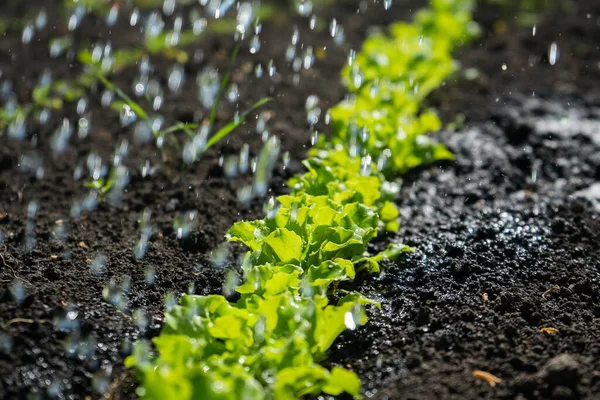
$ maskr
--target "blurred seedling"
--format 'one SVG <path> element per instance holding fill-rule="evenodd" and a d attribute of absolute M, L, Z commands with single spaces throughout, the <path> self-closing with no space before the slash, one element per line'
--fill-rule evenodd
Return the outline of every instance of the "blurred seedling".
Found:
<path fill-rule="evenodd" d="M 209 122 L 202 125 L 195 123 L 186 123 L 179 121 L 164 129 L 152 129 L 152 133 L 155 138 L 157 145 L 165 160 L 170 158 L 163 143 L 169 142 L 177 151 L 181 151 L 181 145 L 175 134 L 179 132 L 184 132 L 188 139 L 186 151 L 190 156 L 183 158 L 187 161 L 196 161 L 199 154 L 208 150 L 222 140 L 243 123 L 249 114 L 271 100 L 270 98 L 263 98 L 253 104 L 250 108 L 238 115 L 231 121 L 222 127 L 208 138 L 208 134 L 215 123 L 219 102 L 229 82 L 231 73 L 231 67 L 222 78 L 218 92 L 213 102 Z M 136 102 L 121 89 L 109 80 L 97 63 L 87 62 L 90 72 L 108 89 L 115 93 L 121 99 L 112 103 L 111 107 L 121 113 L 121 121 L 123 125 L 128 125 L 139 118 L 150 126 L 154 125 L 151 118 L 141 105 Z M 232 65 L 238 53 L 240 47 L 236 47 L 231 57 Z M 193 130 L 199 130 L 198 134 Z"/>
<path fill-rule="evenodd" d="M 101 177 L 95 180 L 90 181 L 85 183 L 84 186 L 93 190 L 98 194 L 98 198 L 101 202 L 105 200 L 108 194 L 112 188 L 114 184 L 115 180 L 114 179 L 114 175 L 111 170 L 110 176 L 105 177 Z"/>

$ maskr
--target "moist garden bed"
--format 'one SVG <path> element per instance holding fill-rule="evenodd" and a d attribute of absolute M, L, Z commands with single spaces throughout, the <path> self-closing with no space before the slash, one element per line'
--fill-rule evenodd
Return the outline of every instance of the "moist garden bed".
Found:
<path fill-rule="evenodd" d="M 428 99 L 457 130 L 439 132 L 436 137 L 454 152 L 457 160 L 414 171 L 406 176 L 398 198 L 402 224 L 398 233 L 382 235 L 372 244 L 374 251 L 392 242 L 410 244 L 416 251 L 396 263 L 387 262 L 380 277 L 360 276 L 355 283 L 343 285 L 382 302 L 382 310 L 371 309 L 367 325 L 342 335 L 333 345 L 325 364 L 347 366 L 359 374 L 367 398 L 594 398 L 600 391 L 598 226 L 595 183 L 600 169 L 600 107 L 598 4 L 578 5 L 577 10 L 548 10 L 535 28 L 519 26 L 499 6 L 479 4 L 474 19 L 481 24 L 483 35 L 457 53 L 464 69 Z M 64 116 L 76 120 L 74 106 L 57 111 L 46 124 L 34 124 L 27 130 L 38 142 L 8 140 L 5 133 L 0 148 L 0 232 L 5 240 L 0 250 L 0 309 L 4 355 L 0 359 L 0 398 L 21 398 L 32 395 L 80 398 L 99 396 L 95 389 L 107 384 L 110 395 L 133 398 L 136 379 L 122 365 L 130 344 L 139 337 L 155 337 L 162 327 L 165 295 L 192 291 L 197 294 L 221 293 L 227 267 L 236 265 L 242 250 L 232 245 L 224 267 L 214 267 L 215 249 L 222 248 L 224 234 L 235 221 L 262 217 L 262 201 L 240 204 L 236 191 L 252 177 L 226 178 L 218 162 L 220 155 L 237 154 L 246 142 L 255 156 L 263 144 L 252 119 L 191 166 L 164 162 L 153 145 L 133 147 L 124 162 L 132 172 L 128 190 L 119 206 L 100 205 L 96 210 L 70 220 L 71 204 L 88 191 L 72 174 L 92 150 L 107 160 L 121 138 L 134 142 L 133 127 L 120 127 L 119 116 L 101 107 L 99 99 L 91 97 L 92 129 L 86 140 L 74 140 L 61 157 L 52 156 L 50 137 Z M 345 28 L 346 45 L 336 46 L 327 29 L 309 30 L 307 18 L 282 14 L 263 22 L 261 49 L 253 56 L 244 47 L 236 59 L 232 80 L 238 84 L 241 111 L 266 95 L 274 98 L 264 109 L 270 111 L 269 130 L 282 139 L 282 149 L 290 152 L 290 165 L 276 167 L 270 191 L 281 195 L 285 179 L 299 172 L 311 140 L 305 113 L 306 97 L 316 94 L 324 111 L 346 95 L 339 76 L 349 48 L 359 49 L 369 28 L 408 18 L 420 4 L 393 4 L 388 11 L 371 2 L 364 13 L 357 13 L 355 1 L 320 9 L 318 14 L 328 22 L 333 18 Z M 19 96 L 25 99 L 46 67 L 56 76 L 69 77 L 80 69 L 47 57 L 49 29 L 24 46 L 20 30 L 0 38 L 1 53 L 14 55 L 0 62 L 3 80 L 12 80 Z M 185 73 L 191 81 L 206 65 L 226 69 L 235 44 L 229 36 L 206 35 L 189 49 L 203 49 L 203 61 L 186 65 Z M 284 56 L 296 23 L 302 42 L 316 49 L 315 66 L 302 72 L 298 86 Z M 169 121 L 191 122 L 199 107 L 194 84 L 177 95 L 166 95 L 162 112 Z M 139 217 L 149 207 L 157 230 L 144 258 L 136 260 L 132 251 L 139 238 Z M 103 300 L 103 291 L 112 277 L 121 285 L 126 275 L 132 281 L 124 313 Z M 172 220 L 188 210 L 197 210 L 198 228 L 185 240 L 177 240 Z M 93 19 L 85 19 L 77 41 L 109 34 L 109 30 Z M 34 229 L 35 247 L 27 248 L 26 220 L 31 199 L 40 203 Z M 109 35 L 115 49 L 136 40 L 118 32 L 127 19 L 122 16 Z M 42 180 L 27 170 L 22 155 L 39 157 L 45 167 Z M 256 62 L 266 66 L 273 58 L 278 69 L 276 77 L 255 78 Z M 116 86 L 129 88 L 137 72 L 132 67 L 113 77 Z M 487 371 L 503 380 L 494 387 L 472 376 L 475 369 Z M 166 80 L 171 63 L 153 57 L 155 74 Z M 77 338 L 56 328 L 68 319 L 81 325 Z M 148 326 L 144 333 L 131 314 L 138 308 L 146 311 Z M 104 256 L 106 272 L 93 275 L 89 263 Z M 555 41 L 561 53 L 554 66 L 548 63 L 548 48 Z M 26 292 L 22 304 L 17 304 L 11 291 L 17 281 Z M 226 103 L 217 120 L 223 125 L 235 110 Z M 47 5 L 50 27 L 64 18 Z M 480 70 L 474 80 L 464 78 L 467 67 Z M 24 11 L 4 6 L 9 16 L 23 15 Z M 146 160 L 154 170 L 150 176 L 142 176 Z M 79 348 L 68 358 L 69 338 Z M 558 333 L 542 333 L 541 328 L 555 328 Z"/>

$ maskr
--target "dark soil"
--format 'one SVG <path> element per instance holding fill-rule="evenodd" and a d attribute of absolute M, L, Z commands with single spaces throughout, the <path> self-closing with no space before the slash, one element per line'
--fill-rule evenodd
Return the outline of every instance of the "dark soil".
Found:
<path fill-rule="evenodd" d="M 397 236 L 381 239 L 381 244 L 387 241 L 403 241 L 416 249 L 403 263 L 389 266 L 379 279 L 368 279 L 359 285 L 361 291 L 382 301 L 382 310 L 372 312 L 370 323 L 359 331 L 345 333 L 331 359 L 364 372 L 365 389 L 376 398 L 409 399 L 520 398 L 596 398 L 600 391 L 600 346 L 597 335 L 600 324 L 600 273 L 598 263 L 600 254 L 598 208 L 600 193 L 596 184 L 600 166 L 598 133 L 600 129 L 599 109 L 576 98 L 550 96 L 534 98 L 515 96 L 508 99 L 489 122 L 473 124 L 466 130 L 443 136 L 458 158 L 453 165 L 429 169 L 411 177 L 405 184 L 399 204 L 404 214 L 404 224 Z M 472 376 L 475 369 L 492 373 L 504 381 L 493 388 Z M 541 328 L 555 328 L 559 333 L 551 334 L 541 332 Z"/>
<path fill-rule="evenodd" d="M 453 79 L 429 100 L 449 122 L 461 112 L 467 119 L 457 132 L 443 132 L 438 135 L 456 154 L 456 162 L 416 171 L 406 177 L 399 200 L 404 222 L 399 234 L 379 237 L 373 250 L 392 241 L 410 244 L 416 251 L 398 264 L 389 264 L 380 278 L 362 277 L 354 287 L 382 301 L 382 311 L 373 311 L 367 326 L 344 334 L 331 352 L 329 362 L 344 365 L 360 373 L 366 397 L 399 399 L 552 398 L 597 398 L 600 394 L 600 223 L 597 218 L 600 201 L 600 128 L 599 5 L 589 3 L 576 9 L 548 11 L 532 37 L 531 28 L 519 27 L 496 6 L 482 5 L 475 16 L 485 34 L 457 54 L 464 66 L 480 69 L 477 80 Z M 98 397 L 91 382 L 102 383 L 110 365 L 110 393 L 119 398 L 133 398 L 134 378 L 121 366 L 130 342 L 142 336 L 153 337 L 160 331 L 164 296 L 190 291 L 201 294 L 221 292 L 225 270 L 212 266 L 212 251 L 223 243 L 223 234 L 235 220 L 262 215 L 262 200 L 241 206 L 235 193 L 251 176 L 227 180 L 217 162 L 220 155 L 234 154 L 247 142 L 255 156 L 263 143 L 250 122 L 192 167 L 182 167 L 177 160 L 164 164 L 153 145 L 132 148 L 125 161 L 132 178 L 122 202 L 117 207 L 104 206 L 71 220 L 70 206 L 88 191 L 72 175 L 92 149 L 107 160 L 122 137 L 133 143 L 133 128 L 120 128 L 118 117 L 91 95 L 92 131 L 86 140 L 73 139 L 65 155 L 53 158 L 48 139 L 64 116 L 75 120 L 74 106 L 55 113 L 48 124 L 28 126 L 30 140 L 15 143 L 0 135 L 0 232 L 4 238 L 0 254 L 0 398 L 23 398 L 30 394 L 71 398 Z M 310 138 L 303 106 L 308 95 L 318 95 L 324 110 L 345 96 L 338 77 L 349 47 L 337 48 L 326 30 L 310 31 L 306 19 L 283 16 L 263 23 L 263 47 L 256 56 L 243 50 L 237 60 L 233 79 L 240 84 L 240 109 L 267 95 L 276 97 L 266 108 L 271 111 L 270 132 L 280 136 L 293 161 L 287 169 L 276 168 L 272 192 L 281 193 L 284 179 L 298 170 Z M 46 67 L 57 77 L 71 77 L 79 68 L 47 57 L 48 37 L 60 34 L 48 29 L 25 47 L 18 31 L 0 38 L 0 52 L 13 58 L 0 58 L 1 79 L 11 79 L 23 101 Z M 345 28 L 348 46 L 358 48 L 369 27 L 408 17 L 412 9 L 396 1 L 389 12 L 370 2 L 368 11 L 357 15 L 355 4 L 320 11 L 329 20 L 334 16 Z M 298 86 L 284 58 L 294 22 L 299 25 L 301 41 L 316 48 L 328 46 L 313 68 L 303 72 Z M 235 43 L 228 37 L 206 37 L 191 49 L 204 49 L 204 61 L 186 66 L 186 78 L 192 83 L 198 71 L 208 65 L 226 69 Z M 192 120 L 198 110 L 195 85 L 189 83 L 179 95 L 169 95 L 161 112 L 168 121 Z M 144 258 L 136 262 L 132 249 L 139 237 L 138 220 L 144 208 L 151 208 L 157 232 Z M 103 299 L 102 291 L 112 277 L 118 283 L 131 278 L 126 310 L 119 311 Z M 187 240 L 177 240 L 172 223 L 177 214 L 197 209 L 199 227 Z M 34 228 L 35 247 L 28 248 L 27 207 L 31 199 L 41 204 Z M 110 35 L 107 29 L 93 19 L 84 23 L 79 40 Z M 131 45 L 124 16 L 110 34 L 114 47 Z M 254 63 L 266 65 L 272 57 L 278 68 L 278 78 L 254 78 Z M 22 155 L 37 156 L 46 169 L 42 180 L 24 168 Z M 501 377 L 502 382 L 493 388 L 472 376 L 476 368 Z M 68 333 L 53 322 L 65 321 L 65 312 L 74 311 L 80 330 Z M 146 311 L 150 320 L 148 331 L 141 333 L 131 315 L 138 307 Z M 101 253 L 108 259 L 104 275 L 93 275 L 88 261 Z M 117 85 L 129 89 L 135 73 L 132 68 L 114 78 Z M 17 281 L 27 290 L 25 300 L 18 305 L 9 291 Z M 548 65 L 548 48 L 554 40 L 562 53 L 554 66 Z M 156 74 L 164 80 L 171 64 L 153 58 Z M 156 168 L 151 176 L 143 177 L 139 168 L 148 160 Z M 233 114 L 232 106 L 225 106 L 220 114 L 220 124 Z M 72 358 L 66 352 L 69 339 L 80 345 Z M 148 286 L 144 272 L 155 269 L 156 281 Z M 239 249 L 232 248 L 228 264 L 235 267 Z M 508 21 L 506 32 L 498 34 L 499 20 Z M 57 226 L 67 227 L 67 239 L 62 239 Z M 541 328 L 557 328 L 556 334 L 540 333 Z"/>

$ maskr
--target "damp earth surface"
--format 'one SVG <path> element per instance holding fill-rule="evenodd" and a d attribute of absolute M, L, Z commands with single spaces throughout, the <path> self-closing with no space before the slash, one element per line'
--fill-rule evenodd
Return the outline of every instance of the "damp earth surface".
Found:
<path fill-rule="evenodd" d="M 225 243 L 223 235 L 236 220 L 262 218 L 269 197 L 283 193 L 285 180 L 302 169 L 300 163 L 319 132 L 327 133 L 326 110 L 345 97 L 338 73 L 371 30 L 409 17 L 426 2 L 351 1 L 273 3 L 274 11 L 260 18 L 256 9 L 222 9 L 226 16 L 217 19 L 221 2 L 161 2 L 154 8 L 109 5 L 97 11 L 32 0 L 2 4 L 0 48 L 0 94 L 3 116 L 31 100 L 34 91 L 62 80 L 72 81 L 86 72 L 77 52 L 85 48 L 112 68 L 120 62 L 115 53 L 151 42 L 139 30 L 159 32 L 175 44 L 120 67 L 107 84 L 93 83 L 59 108 L 45 103 L 25 120 L 14 119 L 0 131 L 0 398 L 135 398 L 135 377 L 122 365 L 135 339 L 156 337 L 163 324 L 163 312 L 182 293 L 222 293 L 234 284 L 242 249 Z M 597 2 L 550 4 L 533 14 L 492 2 L 480 2 L 474 17 L 483 33 L 455 54 L 462 68 L 426 101 L 442 115 L 447 127 L 434 135 L 455 154 L 456 160 L 413 171 L 404 176 L 397 200 L 403 222 L 398 233 L 381 235 L 372 245 L 373 252 L 402 241 L 416 250 L 397 262 L 386 263 L 380 276 L 361 276 L 341 287 L 356 290 L 382 303 L 381 310 L 371 309 L 367 326 L 344 333 L 334 344 L 325 365 L 341 365 L 358 372 L 366 398 L 391 399 L 592 399 L 600 395 L 600 108 L 600 6 Z M 190 139 L 182 128 L 174 135 L 180 147 L 154 132 L 209 120 L 215 109 L 213 132 L 240 117 L 241 113 L 268 96 L 273 100 L 254 111 L 226 139 L 202 153 L 202 133 Z M 117 88 L 122 88 L 148 111 L 147 120 L 123 103 Z M 114 182 L 107 195 L 84 183 L 113 176 Z M 473 376 L 474 369 L 488 372 L 502 380 L 494 386 Z M 262 148 L 277 137 L 276 157 L 261 158 Z M 213 107 L 226 71 L 231 73 L 220 103 Z M 263 196 L 249 196 L 248 188 L 265 187 Z M 179 47 L 188 30 L 198 37 Z"/>

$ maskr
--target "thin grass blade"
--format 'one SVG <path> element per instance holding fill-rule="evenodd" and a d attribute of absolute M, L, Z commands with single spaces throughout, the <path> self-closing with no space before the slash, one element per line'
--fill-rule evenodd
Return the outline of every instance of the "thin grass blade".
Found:
<path fill-rule="evenodd" d="M 244 112 L 235 120 L 230 122 L 224 126 L 209 139 L 206 145 L 203 150 L 204 151 L 209 149 L 224 138 L 240 125 L 244 122 L 245 118 L 252 112 L 263 105 L 272 100 L 271 98 L 263 98 L 255 103 L 253 106 Z"/>

